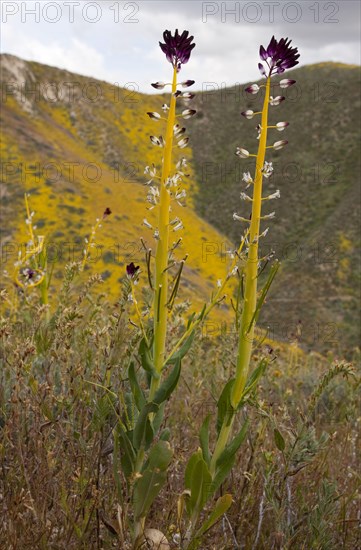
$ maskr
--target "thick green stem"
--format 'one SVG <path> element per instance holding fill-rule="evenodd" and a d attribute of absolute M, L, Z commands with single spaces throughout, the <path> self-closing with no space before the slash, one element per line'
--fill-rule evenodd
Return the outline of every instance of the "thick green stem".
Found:
<path fill-rule="evenodd" d="M 257 157 L 253 196 L 252 214 L 249 237 L 250 245 L 245 270 L 245 284 L 244 303 L 241 322 L 235 382 L 232 389 L 231 399 L 231 403 L 234 408 L 237 408 L 242 396 L 247 380 L 254 338 L 254 322 L 251 323 L 256 308 L 257 296 L 258 248 L 258 244 L 261 216 L 263 168 L 265 159 L 267 140 L 268 113 L 270 89 L 270 77 L 268 77 L 266 85 L 264 103 L 262 113 L 261 128 L 261 132 Z"/>
<path fill-rule="evenodd" d="M 234 418 L 234 413 L 231 418 L 224 422 L 218 437 L 211 461 L 210 468 L 210 472 L 213 478 L 215 474 L 216 468 L 216 463 L 221 454 L 227 445 L 229 438 L 230 433 L 232 429 Z"/>
<path fill-rule="evenodd" d="M 144 540 L 143 538 L 145 526 L 145 518 L 141 518 L 135 522 L 134 529 L 134 533 L 133 537 L 134 541 L 133 548 L 135 550 L 139 550 L 139 549 L 144 547 Z"/>
<path fill-rule="evenodd" d="M 166 268 L 168 267 L 169 243 L 169 228 L 170 194 L 166 184 L 171 174 L 172 160 L 173 134 L 174 130 L 176 107 L 176 99 L 175 94 L 177 87 L 177 72 L 175 67 L 173 74 L 172 91 L 167 123 L 160 191 L 159 220 L 158 225 L 159 236 L 157 244 L 155 263 L 155 281 L 154 304 L 154 344 L 153 349 L 154 367 L 157 373 L 160 373 L 162 368 L 165 354 L 165 346 L 166 340 L 168 311 L 167 307 L 168 295 L 168 272 Z M 152 399 L 160 382 L 160 376 L 157 380 L 153 377 L 151 382 L 150 399 Z"/>

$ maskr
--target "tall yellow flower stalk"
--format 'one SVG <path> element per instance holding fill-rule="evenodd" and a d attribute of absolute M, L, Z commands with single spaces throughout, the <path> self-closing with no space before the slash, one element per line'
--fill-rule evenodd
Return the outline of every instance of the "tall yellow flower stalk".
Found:
<path fill-rule="evenodd" d="M 269 177 L 273 172 L 272 163 L 265 163 L 266 149 L 271 148 L 278 150 L 288 143 L 286 140 L 277 141 L 271 146 L 267 147 L 268 120 L 269 105 L 277 106 L 286 98 L 282 96 L 270 97 L 271 79 L 274 74 L 281 74 L 287 69 L 297 65 L 299 56 L 297 48 L 291 48 L 288 38 L 277 41 L 273 36 L 267 48 L 260 46 L 260 57 L 266 64 L 268 68 L 268 73 L 263 64 L 259 63 L 261 74 L 266 77 L 265 95 L 261 117 L 261 123 L 259 127 L 259 145 L 256 160 L 256 167 L 253 185 L 252 210 L 250 228 L 249 249 L 245 272 L 245 283 L 244 302 L 241 323 L 237 361 L 236 376 L 231 395 L 231 404 L 235 409 L 240 402 L 244 391 L 248 375 L 254 337 L 256 305 L 257 301 L 257 287 L 258 265 L 259 261 L 258 250 L 260 231 L 262 201 L 280 197 L 278 193 L 262 198 L 262 189 L 263 177 Z M 270 128 L 275 128 L 279 131 L 283 131 L 288 124 L 287 122 L 281 122 Z M 281 88 L 289 87 L 294 81 L 286 79 L 279 83 Z M 253 94 L 259 92 L 256 84 L 246 90 Z M 237 153 L 241 157 L 250 156 L 242 149 L 238 149 Z M 243 115 L 247 118 L 253 118 L 252 112 L 246 111 Z M 274 217 L 274 212 L 263 217 L 270 218 Z"/>
<path fill-rule="evenodd" d="M 244 174 L 243 179 L 246 183 L 247 187 L 252 186 L 252 194 L 241 193 L 241 198 L 252 203 L 251 220 L 234 213 L 234 220 L 249 223 L 248 251 L 244 274 L 244 300 L 240 326 L 235 379 L 231 389 L 229 401 L 232 411 L 236 411 L 242 400 L 248 380 L 253 346 L 259 296 L 258 290 L 259 246 L 260 238 L 267 233 L 268 227 L 261 233 L 261 221 L 274 218 L 275 211 L 262 216 L 262 202 L 281 197 L 279 191 L 267 196 L 263 197 L 263 178 L 269 178 L 273 172 L 272 162 L 265 161 L 267 149 L 279 150 L 289 142 L 285 140 L 276 141 L 272 146 L 267 146 L 268 129 L 283 131 L 290 123 L 281 121 L 275 125 L 268 126 L 269 108 L 279 105 L 286 98 L 282 96 L 271 97 L 271 79 L 274 74 L 281 74 L 285 70 L 297 64 L 299 55 L 297 48 L 291 48 L 287 38 L 278 41 L 273 36 L 266 50 L 262 45 L 260 51 L 261 58 L 269 68 L 267 73 L 263 64 L 259 62 L 259 69 L 267 81 L 262 85 L 253 84 L 246 89 L 247 93 L 256 94 L 263 88 L 265 92 L 262 111 L 247 110 L 241 114 L 246 118 L 250 119 L 261 114 L 261 123 L 257 126 L 259 143 L 257 154 L 252 154 L 242 147 L 238 147 L 236 153 L 241 158 L 256 157 L 255 174 L 253 180 L 249 172 Z M 226 416 L 219 434 L 211 464 L 211 474 L 215 472 L 217 460 L 227 444 L 233 424 L 234 416 L 232 412 Z M 283 79 L 277 84 L 282 88 L 286 88 L 294 84 L 295 80 Z"/>
<path fill-rule="evenodd" d="M 174 144 L 182 149 L 188 142 L 188 138 L 184 137 L 185 128 L 181 128 L 176 122 L 178 117 L 176 113 L 177 99 L 190 100 L 193 95 L 188 93 L 183 94 L 178 88 L 178 74 L 182 65 L 188 61 L 192 50 L 196 44 L 192 44 L 193 36 L 189 36 L 188 31 L 184 31 L 180 36 L 177 29 L 173 37 L 169 30 L 163 33 L 164 43 L 160 43 L 160 47 L 173 67 L 173 75 L 171 84 L 171 96 L 169 108 L 166 104 L 163 108 L 167 113 L 165 138 L 152 136 L 150 138 L 153 144 L 162 147 L 164 151 L 161 175 L 158 189 L 149 195 L 152 203 L 156 203 L 158 198 L 158 225 L 155 235 L 157 242 L 155 261 L 155 277 L 154 300 L 153 306 L 154 314 L 153 360 L 154 374 L 152 378 L 149 399 L 152 400 L 160 383 L 161 372 L 164 365 L 167 329 L 169 292 L 168 288 L 169 240 L 170 230 L 176 229 L 170 220 L 171 202 L 178 194 L 173 192 L 179 180 L 179 175 L 173 164 L 173 150 Z M 186 119 L 194 115 L 196 111 L 189 109 L 184 109 L 180 116 Z M 164 119 L 159 113 L 149 112 L 150 118 L 157 120 Z M 183 88 L 192 85 L 195 81 L 188 80 L 179 84 Z M 157 82 L 152 85 L 157 89 L 163 89 L 167 84 Z M 181 228 L 181 223 L 177 221 L 175 226 Z M 148 172 L 152 173 L 153 169 L 148 167 Z"/>
<path fill-rule="evenodd" d="M 158 228 L 159 234 L 157 244 L 155 262 L 155 280 L 154 303 L 154 343 L 153 347 L 154 367 L 156 373 L 160 375 L 165 353 L 168 310 L 167 306 L 168 298 L 168 264 L 170 220 L 170 191 L 167 184 L 170 177 L 172 168 L 173 130 L 175 124 L 176 108 L 177 74 L 176 66 L 173 70 L 172 91 L 167 123 L 163 161 L 163 165 L 160 186 L 160 194 Z M 150 394 L 150 398 L 152 398 L 159 384 L 159 378 L 153 377 Z"/>
<path fill-rule="evenodd" d="M 241 320 L 237 361 L 236 376 L 231 395 L 231 405 L 236 408 L 241 398 L 247 380 L 253 344 L 255 323 L 253 321 L 256 308 L 257 296 L 257 283 L 258 265 L 259 259 L 258 255 L 261 215 L 262 199 L 263 170 L 265 159 L 267 143 L 268 116 L 270 92 L 270 75 L 266 82 L 264 103 L 262 111 L 260 135 L 253 188 L 252 209 L 249 239 L 249 247 L 247 260 L 245 270 L 245 280 L 244 303 Z"/>

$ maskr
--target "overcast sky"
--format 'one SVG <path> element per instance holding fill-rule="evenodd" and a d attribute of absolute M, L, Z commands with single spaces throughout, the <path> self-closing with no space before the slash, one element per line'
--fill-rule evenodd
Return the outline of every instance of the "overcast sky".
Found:
<path fill-rule="evenodd" d="M 163 30 L 188 29 L 195 37 L 196 47 L 188 64 L 182 68 L 182 77 L 196 79 L 198 89 L 203 82 L 231 85 L 237 82 L 241 83 L 260 78 L 257 67 L 259 44 L 267 45 L 273 33 L 277 38 L 289 36 L 301 54 L 300 65 L 326 61 L 360 64 L 360 0 L 316 1 L 298 1 L 278 0 L 225 2 L 184 0 L 99 1 L 13 1 L 1 0 L 1 16 L 2 28 L 1 51 L 103 80 L 123 86 L 133 81 L 140 91 L 152 93 L 150 82 L 157 80 L 169 80 L 171 70 L 158 46 Z"/>

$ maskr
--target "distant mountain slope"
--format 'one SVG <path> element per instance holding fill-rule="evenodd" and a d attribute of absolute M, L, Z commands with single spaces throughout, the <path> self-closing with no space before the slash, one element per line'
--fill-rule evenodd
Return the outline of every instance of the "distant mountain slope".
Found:
<path fill-rule="evenodd" d="M 64 262 L 81 256 L 83 241 L 96 217 L 108 206 L 114 213 L 99 232 L 97 242 L 104 245 L 95 268 L 104 275 L 106 287 L 116 296 L 119 277 L 123 275 L 125 262 L 142 260 L 139 236 L 152 245 L 152 232 L 142 226 L 143 217 L 153 222 L 152 212 L 147 212 L 144 166 L 154 162 L 159 165 L 159 151 L 149 143 L 149 134 L 159 135 L 162 129 L 145 115 L 146 111 L 159 110 L 165 97 L 137 93 L 51 67 L 2 54 L 2 199 L 3 241 L 11 253 L 10 241 L 24 241 L 22 196 L 25 190 L 30 193 L 38 227 L 43 227 L 59 257 L 55 276 L 60 277 Z M 274 139 L 289 139 L 287 148 L 269 155 L 276 168 L 274 176 L 266 182 L 266 190 L 281 189 L 281 199 L 269 205 L 278 212 L 263 246 L 265 254 L 272 248 L 282 261 L 282 268 L 261 319 L 262 326 L 270 325 L 272 336 L 285 340 L 302 327 L 301 342 L 319 349 L 348 349 L 358 344 L 359 208 L 359 68 L 344 65 L 325 63 L 290 71 L 298 85 L 285 91 L 289 99 L 271 111 L 272 121 L 288 120 L 291 124 L 283 134 L 275 132 Z M 240 201 L 242 171 L 253 170 L 252 162 L 238 160 L 233 154 L 238 144 L 255 151 L 256 119 L 249 121 L 240 116 L 241 111 L 260 104 L 262 98 L 245 94 L 242 87 L 198 94 L 195 101 L 198 116 L 187 124 L 192 146 L 181 152 L 191 159 L 188 207 L 174 212 L 185 221 L 184 244 L 179 256 L 189 253 L 185 275 L 184 298 L 192 298 L 197 306 L 211 291 L 217 278 L 224 275 L 225 265 L 221 253 L 225 251 L 227 238 L 237 243 L 243 227 L 232 220 L 233 211 L 249 215 L 247 204 Z"/>
<path fill-rule="evenodd" d="M 97 217 L 101 217 L 106 207 L 110 207 L 113 213 L 98 232 L 96 242 L 104 248 L 95 254 L 97 271 L 103 274 L 106 288 L 115 296 L 119 293 L 119 278 L 124 276 L 126 262 L 144 262 L 144 251 L 140 242 L 140 236 L 154 249 L 153 233 L 143 225 L 143 219 L 156 224 L 154 213 L 147 210 L 145 181 L 150 178 L 144 174 L 144 167 L 154 162 L 159 168 L 162 152 L 150 143 L 149 134 L 160 135 L 161 126 L 146 115 L 147 111 L 160 110 L 165 98 L 139 94 L 101 82 L 32 62 L 26 62 L 12 56 L 3 55 L 1 76 L 3 97 L 2 114 L 3 133 L 2 138 L 3 181 L 1 185 L 2 196 L 3 240 L 8 270 L 16 258 L 13 243 L 25 242 L 23 197 L 24 191 L 31 193 L 31 205 L 36 214 L 35 222 L 46 234 L 51 245 L 48 249 L 56 262 L 55 277 L 61 278 L 65 261 L 81 258 L 84 241 Z M 191 205 L 193 192 L 191 188 L 187 208 L 174 206 L 174 216 L 180 216 L 186 229 L 171 235 L 175 243 L 182 236 L 183 243 L 178 252 L 179 259 L 189 254 L 184 271 L 183 297 L 199 307 L 215 288 L 217 278 L 225 275 L 225 264 L 220 254 L 213 253 L 204 261 L 208 242 L 226 242 L 226 238 L 194 212 Z M 192 149 L 180 150 L 175 156 L 192 158 Z M 190 167 L 189 186 L 194 184 L 194 173 Z"/>

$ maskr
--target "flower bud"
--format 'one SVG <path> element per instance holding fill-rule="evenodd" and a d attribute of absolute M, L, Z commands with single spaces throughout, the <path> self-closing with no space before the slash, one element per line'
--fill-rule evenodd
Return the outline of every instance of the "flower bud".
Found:
<path fill-rule="evenodd" d="M 159 113 L 155 112 L 147 112 L 147 114 L 151 119 L 156 120 L 160 120 L 161 116 Z"/>
<path fill-rule="evenodd" d="M 161 82 L 154 82 L 156 83 L 152 83 L 151 86 L 156 89 L 163 89 L 166 85 L 165 83 Z"/>
<path fill-rule="evenodd" d="M 284 130 L 289 124 L 289 122 L 278 122 L 276 125 L 277 131 L 284 131 Z"/>
<path fill-rule="evenodd" d="M 182 112 L 182 116 L 184 119 L 188 119 L 195 115 L 197 110 L 187 109 Z"/>
<path fill-rule="evenodd" d="M 181 148 L 185 148 L 187 145 L 189 141 L 189 139 L 187 136 L 186 138 L 182 138 L 178 143 L 178 147 Z"/>
<path fill-rule="evenodd" d="M 287 88 L 291 86 L 296 83 L 296 81 L 291 79 L 284 79 L 279 82 L 279 86 L 282 88 Z"/>
<path fill-rule="evenodd" d="M 186 129 L 186 128 L 179 127 L 181 126 L 177 124 L 173 127 L 174 136 L 179 137 L 185 133 Z"/>
<path fill-rule="evenodd" d="M 195 94 L 194 93 L 186 92 L 182 94 L 182 99 L 186 100 L 190 100 L 194 98 L 195 96 Z"/>
<path fill-rule="evenodd" d="M 153 144 L 160 147 L 164 147 L 164 141 L 161 135 L 158 139 L 156 136 L 150 136 L 150 139 Z"/>
<path fill-rule="evenodd" d="M 236 155 L 237 155 L 241 158 L 248 158 L 250 154 L 247 150 L 243 148 L 237 147 L 236 151 Z"/>
<path fill-rule="evenodd" d="M 273 144 L 273 148 L 276 150 L 278 150 L 282 148 L 289 143 L 288 142 L 287 140 L 280 140 L 282 141 L 278 141 Z"/>
<path fill-rule="evenodd" d="M 254 115 L 255 114 L 253 110 L 247 110 L 243 112 L 242 111 L 241 115 L 248 119 L 252 119 Z"/>
<path fill-rule="evenodd" d="M 196 82 L 193 80 L 187 80 L 179 84 L 184 88 L 189 87 L 193 85 Z"/>
<path fill-rule="evenodd" d="M 246 92 L 252 94 L 257 94 L 259 92 L 260 88 L 257 84 L 253 84 L 245 89 Z"/>

